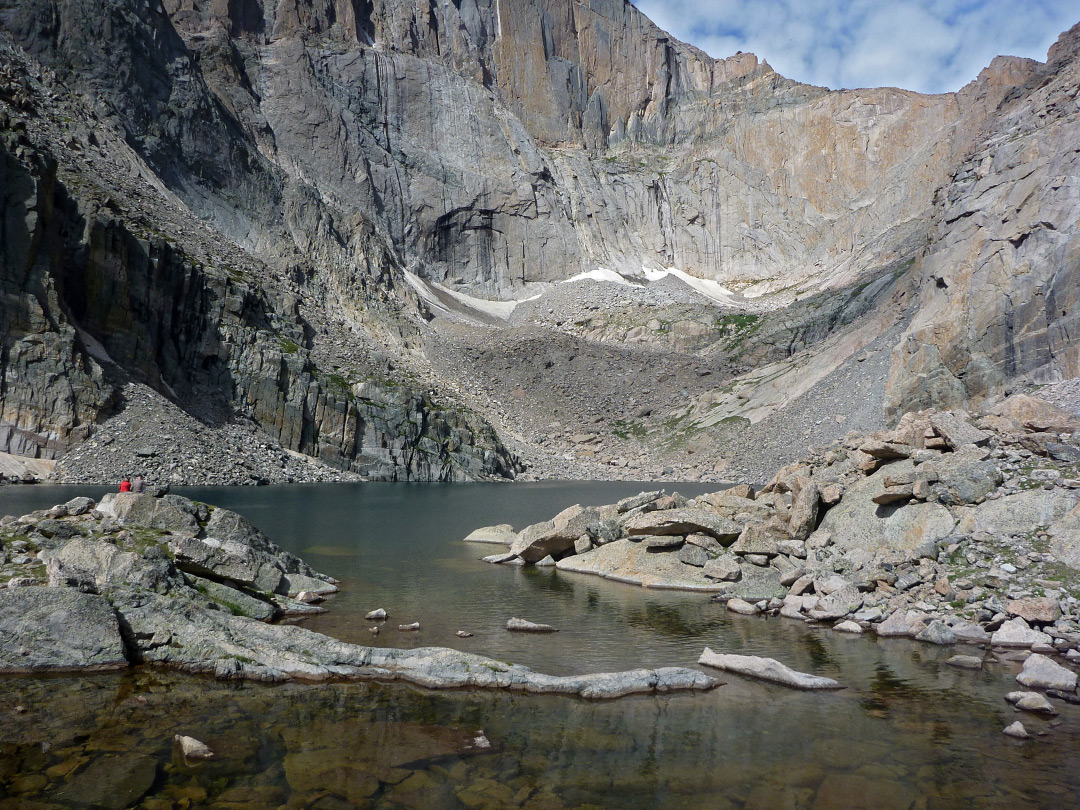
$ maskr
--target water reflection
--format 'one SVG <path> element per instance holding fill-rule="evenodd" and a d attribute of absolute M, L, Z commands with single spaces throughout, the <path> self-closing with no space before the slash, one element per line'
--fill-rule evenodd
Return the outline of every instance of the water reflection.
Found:
<path fill-rule="evenodd" d="M 149 670 L 81 678 L 0 679 L 0 809 L 44 807 L 239 808 L 641 808 L 946 808 L 1077 807 L 1080 779 L 1074 765 L 1080 733 L 1080 708 L 1063 705 L 1058 719 L 1021 718 L 1035 737 L 1021 744 L 1000 734 L 1018 716 L 1001 698 L 1015 687 L 1016 664 L 990 662 L 976 673 L 944 665 L 954 651 L 906 641 L 850 637 L 788 621 L 731 615 L 702 595 L 655 592 L 578 575 L 487 566 L 476 559 L 490 550 L 460 543 L 467 526 L 505 521 L 509 512 L 540 520 L 575 500 L 612 501 L 619 492 L 501 487 L 491 491 L 442 487 L 302 488 L 302 492 L 214 491 L 201 496 L 246 511 L 286 546 L 341 577 L 344 592 L 330 602 L 331 614 L 308 626 L 368 643 L 362 612 L 381 605 L 391 612 L 390 626 L 418 619 L 421 633 L 383 632 L 378 642 L 396 646 L 446 644 L 557 673 L 694 663 L 702 648 L 774 656 L 797 669 L 836 678 L 848 687 L 836 693 L 806 694 L 722 675 L 727 684 L 708 694 L 631 698 L 610 703 L 472 692 L 430 692 L 399 685 L 345 683 L 316 685 L 237 685 Z M 201 739 L 218 752 L 218 759 L 198 766 L 179 760 L 171 742 L 177 732 Z M 557 625 L 561 632 L 543 637 L 512 635 L 504 627 L 510 614 Z M 474 630 L 472 640 L 453 637 L 456 629 Z M 482 731 L 492 748 L 474 745 Z M 306 525 L 293 524 L 295 503 Z"/>

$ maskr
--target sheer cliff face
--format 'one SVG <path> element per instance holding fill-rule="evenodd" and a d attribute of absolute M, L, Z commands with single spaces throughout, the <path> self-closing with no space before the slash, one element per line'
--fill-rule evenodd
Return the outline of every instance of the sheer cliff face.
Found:
<path fill-rule="evenodd" d="M 393 263 L 489 297 L 513 297 L 525 282 L 558 280 L 598 266 L 624 271 L 673 265 L 699 276 L 771 290 L 797 283 L 842 284 L 864 270 L 910 255 L 922 244 L 933 191 L 944 181 L 987 107 L 952 95 L 930 97 L 889 89 L 831 92 L 785 80 L 749 53 L 718 62 L 666 36 L 625 0 L 572 3 L 565 0 L 463 0 L 459 3 L 341 0 L 140 4 L 111 0 L 91 15 L 84 0 L 1 0 L 3 24 L 29 47 L 112 101 L 130 134 L 175 191 L 232 238 L 272 260 L 303 264 L 313 250 L 344 266 L 370 263 L 370 251 L 352 243 L 357 228 L 378 235 Z M 298 208 L 320 205 L 334 236 L 314 241 Z"/>
<path fill-rule="evenodd" d="M 895 414 L 914 407 L 974 405 L 1017 381 L 1052 382 L 1080 375 L 1080 234 L 1080 25 L 1065 33 L 1050 52 L 1047 64 L 1035 66 L 1004 101 L 969 154 L 936 196 L 931 243 L 920 260 L 921 279 L 916 317 L 895 352 L 890 383 L 890 407 Z"/>

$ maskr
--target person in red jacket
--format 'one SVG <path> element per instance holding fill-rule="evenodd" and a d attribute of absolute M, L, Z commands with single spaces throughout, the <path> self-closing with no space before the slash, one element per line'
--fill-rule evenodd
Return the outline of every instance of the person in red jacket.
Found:
<path fill-rule="evenodd" d="M 130 492 L 132 488 L 131 483 L 126 476 L 120 483 L 119 488 L 119 492 Z"/>

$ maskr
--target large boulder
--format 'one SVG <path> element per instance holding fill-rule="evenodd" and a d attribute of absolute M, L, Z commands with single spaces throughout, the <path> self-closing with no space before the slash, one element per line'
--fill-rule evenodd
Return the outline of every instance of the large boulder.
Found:
<path fill-rule="evenodd" d="M 695 533 L 710 535 L 723 544 L 729 544 L 735 541 L 744 528 L 737 523 L 706 509 L 687 507 L 687 508 L 657 511 L 635 515 L 623 524 L 624 531 L 629 535 L 645 536 L 652 535 L 684 535 Z"/>
<path fill-rule="evenodd" d="M 121 526 L 149 528 L 184 535 L 194 536 L 199 534 L 200 529 L 193 503 L 185 499 L 179 498 L 156 498 L 148 493 L 109 493 L 104 496 L 97 506 L 98 511 L 115 518 Z M 191 509 L 184 508 L 184 504 L 191 504 Z"/>
<path fill-rule="evenodd" d="M 813 532 L 817 525 L 821 500 L 820 490 L 814 482 L 808 480 L 800 488 L 798 494 L 793 500 L 789 522 L 789 533 L 794 540 L 804 540 Z"/>
<path fill-rule="evenodd" d="M 527 562 L 536 562 L 549 555 L 556 558 L 572 549 L 579 538 L 588 534 L 588 526 L 601 520 L 603 517 L 597 508 L 574 505 L 562 511 L 552 520 L 526 527 L 518 536 L 509 550 Z"/>
<path fill-rule="evenodd" d="M 464 542 L 472 542 L 511 546 L 518 536 L 511 524 L 500 524 L 498 525 L 478 528 L 464 538 Z"/>
<path fill-rule="evenodd" d="M 162 550 L 151 544 L 143 554 L 123 551 L 111 544 L 80 538 L 71 540 L 59 549 L 43 553 L 49 585 L 54 588 L 72 587 L 90 591 L 107 591 L 117 587 L 141 589 L 164 593 L 183 583 L 172 564 Z"/>
<path fill-rule="evenodd" d="M 1022 685 L 1043 690 L 1052 689 L 1067 693 L 1075 693 L 1077 684 L 1077 673 L 1059 664 L 1048 657 L 1034 652 L 1025 661 L 1021 672 L 1015 679 Z"/>
<path fill-rule="evenodd" d="M 635 543 L 624 539 L 603 545 L 584 554 L 563 558 L 557 562 L 557 570 L 593 574 L 616 581 L 650 587 L 702 591 L 716 591 L 719 587 L 716 582 L 705 576 L 702 569 L 682 563 L 676 554 L 650 552 L 640 543 Z"/>
<path fill-rule="evenodd" d="M 1068 411 L 1041 399 L 1022 394 L 1014 394 L 992 409 L 994 414 L 1015 419 L 1026 429 L 1033 432 L 1070 433 L 1080 433 L 1080 418 Z"/>
<path fill-rule="evenodd" d="M 269 560 L 268 556 L 257 552 L 250 547 L 234 541 L 211 538 L 200 539 L 182 536 L 170 538 L 169 547 L 174 556 L 175 564 L 179 569 L 199 576 L 231 580 L 242 585 L 254 585 L 263 564 Z"/>
<path fill-rule="evenodd" d="M 979 532 L 986 532 L 998 535 L 1018 535 L 1025 534 L 1038 527 L 1049 527 L 1057 521 L 1061 520 L 1080 503 L 1080 494 L 1059 488 L 1049 490 L 1028 490 L 986 501 L 976 507 L 957 512 L 961 516 L 956 531 L 968 534 Z"/>
<path fill-rule="evenodd" d="M 885 490 L 885 478 L 896 474 L 914 472 L 914 464 L 909 460 L 902 460 L 888 466 L 849 487 L 838 504 L 830 509 L 822 520 L 820 528 L 829 533 L 834 544 L 844 549 L 861 548 L 874 553 L 880 549 L 909 552 L 924 544 L 931 545 L 953 533 L 956 522 L 948 509 L 939 504 L 914 502 L 897 506 L 893 505 L 880 506 L 871 499 Z"/>
<path fill-rule="evenodd" d="M 0 590 L 0 672 L 34 672 L 104 670 L 124 668 L 128 663 L 116 613 L 104 597 L 81 592 L 72 588 L 27 587 Z"/>

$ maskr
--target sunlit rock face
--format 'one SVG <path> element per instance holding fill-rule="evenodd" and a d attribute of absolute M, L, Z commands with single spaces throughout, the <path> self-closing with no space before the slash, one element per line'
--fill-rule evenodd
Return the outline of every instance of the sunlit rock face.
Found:
<path fill-rule="evenodd" d="M 84 15 L 81 2 L 67 0 L 56 7 L 56 25 L 41 27 L 44 3 L 13 3 L 3 18 L 27 45 L 114 100 L 129 132 L 189 203 L 240 243 L 278 259 L 312 254 L 337 264 L 378 261 L 359 242 L 373 231 L 402 265 L 489 297 L 508 297 L 525 283 L 561 279 L 597 265 L 628 272 L 675 265 L 697 276 L 776 289 L 806 279 L 836 284 L 913 252 L 924 243 L 931 200 L 986 113 L 1028 69 L 1019 64 L 957 94 L 926 96 L 892 88 L 833 92 L 784 79 L 751 53 L 718 61 L 669 37 L 623 0 L 578 4 L 565 1 L 422 4 L 394 2 L 165 3 L 166 15 L 116 2 L 109 8 L 124 21 L 120 30 L 109 15 Z"/>

